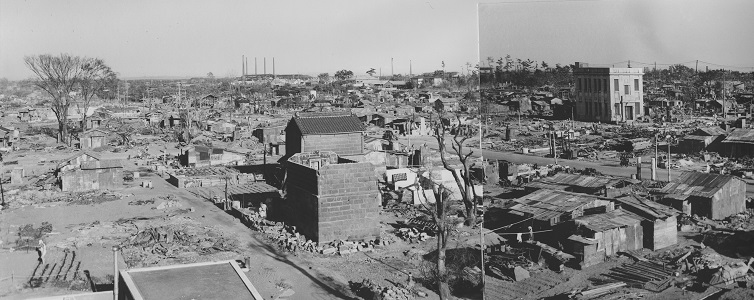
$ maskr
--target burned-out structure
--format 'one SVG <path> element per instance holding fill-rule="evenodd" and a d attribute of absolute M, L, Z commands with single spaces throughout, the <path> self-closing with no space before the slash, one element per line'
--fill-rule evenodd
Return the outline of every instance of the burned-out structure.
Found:
<path fill-rule="evenodd" d="M 284 208 L 291 224 L 296 226 L 307 238 L 320 243 L 338 240 L 365 240 L 378 238 L 380 234 L 378 216 L 381 204 L 380 195 L 376 182 L 373 165 L 367 162 L 360 163 L 342 158 L 329 150 L 310 153 L 298 153 L 288 159 L 286 168 L 287 172 L 284 187 L 286 198 Z"/>
<path fill-rule="evenodd" d="M 300 113 L 290 120 L 285 130 L 285 153 L 290 156 L 296 153 L 304 153 L 318 151 L 332 151 L 342 156 L 357 155 L 364 153 L 364 144 L 363 133 L 365 130 L 364 126 L 356 116 L 349 114 Z"/>
<path fill-rule="evenodd" d="M 696 172 L 684 172 L 668 184 L 659 192 L 665 195 L 661 201 L 665 204 L 670 206 L 690 215 L 696 215 L 718 220 L 745 211 L 747 183 L 736 176 Z"/>
<path fill-rule="evenodd" d="M 179 188 L 201 187 L 218 186 L 222 186 L 227 183 L 231 185 L 240 184 L 240 185 L 258 182 L 256 174 L 247 174 L 239 172 L 237 169 L 225 167 L 204 167 L 202 168 L 196 168 L 178 169 L 167 173 L 168 177 L 167 182 Z M 264 180 L 260 178 L 259 181 Z"/>

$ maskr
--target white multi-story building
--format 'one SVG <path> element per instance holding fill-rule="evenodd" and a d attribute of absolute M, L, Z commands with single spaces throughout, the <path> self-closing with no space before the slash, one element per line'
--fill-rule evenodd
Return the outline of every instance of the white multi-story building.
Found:
<path fill-rule="evenodd" d="M 574 118 L 578 120 L 608 122 L 612 123 L 619 122 L 633 122 L 644 115 L 643 92 L 643 78 L 644 70 L 640 68 L 610 68 L 590 67 L 584 63 L 576 62 L 574 71 L 575 89 L 574 97 L 575 105 Z"/>

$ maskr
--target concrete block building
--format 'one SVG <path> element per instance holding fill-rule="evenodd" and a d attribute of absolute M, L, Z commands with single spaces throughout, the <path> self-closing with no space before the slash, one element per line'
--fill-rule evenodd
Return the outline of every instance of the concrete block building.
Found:
<path fill-rule="evenodd" d="M 617 68 L 589 67 L 588 64 L 576 62 L 574 72 L 575 89 L 574 94 L 575 105 L 573 114 L 576 120 L 614 123 L 621 122 L 633 122 L 644 115 L 643 90 L 643 68 Z"/>
<path fill-rule="evenodd" d="M 358 155 L 364 153 L 364 142 L 363 133 L 365 129 L 361 121 L 355 116 L 350 114 L 346 115 L 339 115 L 315 113 L 300 113 L 299 115 L 292 118 L 289 122 L 285 130 L 285 152 L 288 156 L 297 153 L 302 153 L 318 151 L 331 151 L 336 153 L 341 156 L 354 155 Z"/>
<path fill-rule="evenodd" d="M 366 240 L 378 238 L 380 234 L 378 216 L 381 204 L 381 198 L 376 182 L 373 164 L 366 162 L 359 163 L 340 157 L 330 150 L 308 153 L 297 153 L 287 160 L 287 171 L 284 189 L 286 193 L 285 208 L 288 220 L 309 239 L 320 243 L 338 240 Z"/>

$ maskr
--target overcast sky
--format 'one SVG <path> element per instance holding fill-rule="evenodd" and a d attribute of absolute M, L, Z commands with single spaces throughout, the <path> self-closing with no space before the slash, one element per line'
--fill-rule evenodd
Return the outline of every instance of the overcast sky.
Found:
<path fill-rule="evenodd" d="M 699 69 L 703 69 L 704 62 L 749 68 L 736 70 L 754 71 L 754 16 L 754 0 L 638 0 L 616 1 L 549 1 L 517 3 L 494 3 L 480 4 L 479 21 L 480 57 L 484 60 L 489 56 L 497 58 L 510 54 L 514 58 L 530 59 L 541 62 L 571 64 L 577 61 L 604 64 L 633 60 L 633 67 L 647 66 L 635 62 L 669 64 L 700 60 Z M 694 67 L 694 63 L 687 63 L 686 66 Z"/>
<path fill-rule="evenodd" d="M 380 0 L 358 1 L 347 0 L 253 1 L 118 1 L 0 0 L 0 77 L 11 79 L 28 78 L 31 74 L 22 62 L 25 55 L 66 53 L 102 58 L 122 77 L 161 76 L 203 76 L 209 72 L 222 76 L 241 74 L 241 55 L 248 55 L 250 74 L 254 72 L 254 56 L 258 57 L 258 72 L 262 73 L 262 58 L 267 56 L 267 72 L 272 73 L 272 56 L 276 61 L 276 72 L 314 74 L 349 69 L 359 76 L 371 68 L 382 69 L 382 75 L 389 75 L 393 57 L 395 74 L 409 72 L 409 60 L 413 60 L 413 73 L 428 72 L 442 68 L 443 60 L 448 71 L 459 71 L 466 62 L 474 63 L 478 59 L 477 2 L 448 0 Z"/>

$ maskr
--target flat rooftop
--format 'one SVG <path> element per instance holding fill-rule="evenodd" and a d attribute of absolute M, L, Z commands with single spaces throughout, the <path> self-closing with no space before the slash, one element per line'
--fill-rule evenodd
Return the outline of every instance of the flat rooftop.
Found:
<path fill-rule="evenodd" d="M 201 299 L 205 300 L 212 299 L 222 300 L 227 299 L 239 299 L 262 300 L 261 296 L 251 284 L 247 278 L 233 261 L 191 264 L 127 270 L 121 272 L 123 279 L 136 299 L 157 299 L 161 300 L 196 299 Z"/>

